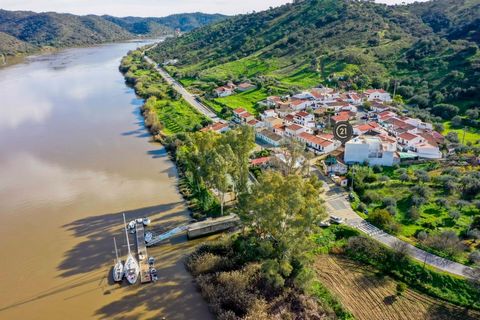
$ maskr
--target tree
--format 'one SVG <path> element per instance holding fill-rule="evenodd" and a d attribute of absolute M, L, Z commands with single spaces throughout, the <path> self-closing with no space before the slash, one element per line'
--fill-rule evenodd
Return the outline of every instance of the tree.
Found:
<path fill-rule="evenodd" d="M 480 110 L 478 109 L 470 109 L 466 111 L 465 114 L 468 118 L 474 120 L 479 118 L 480 116 Z"/>
<path fill-rule="evenodd" d="M 445 136 L 446 140 L 452 143 L 459 143 L 460 141 L 458 137 L 458 133 L 453 131 L 450 132 Z"/>
<path fill-rule="evenodd" d="M 426 245 L 442 251 L 446 253 L 451 256 L 455 256 L 464 250 L 464 246 L 460 240 L 457 234 L 453 231 L 445 231 L 441 233 L 433 236 L 428 237 L 425 241 Z"/>
<path fill-rule="evenodd" d="M 400 181 L 404 182 L 408 182 L 410 178 L 410 176 L 406 173 L 402 173 L 399 178 L 400 180 Z"/>
<path fill-rule="evenodd" d="M 432 109 L 432 114 L 439 116 L 445 120 L 449 120 L 456 116 L 459 112 L 459 108 L 456 106 L 449 104 L 436 104 Z"/>
<path fill-rule="evenodd" d="M 452 125 L 452 126 L 457 127 L 463 126 L 462 125 L 462 121 L 463 121 L 461 117 L 460 116 L 457 116 L 453 117 L 451 121 Z"/>
<path fill-rule="evenodd" d="M 468 199 L 476 197 L 480 192 L 480 172 L 476 171 L 471 171 L 462 177 L 460 184 L 462 189 L 463 195 L 466 199 Z"/>
<path fill-rule="evenodd" d="M 311 243 L 309 236 L 315 231 L 318 223 L 327 217 L 326 211 L 320 196 L 321 184 L 316 176 L 307 179 L 295 174 L 286 176 L 274 171 L 267 171 L 259 178 L 259 183 L 253 186 L 251 192 L 240 195 L 239 213 L 244 225 L 244 233 L 258 240 L 254 242 L 266 244 L 270 243 L 273 249 L 269 255 L 269 261 L 265 262 L 262 268 L 270 280 L 273 287 L 280 283 L 293 272 L 291 268 L 296 268 L 307 260 L 306 249 Z"/>
<path fill-rule="evenodd" d="M 430 181 L 430 178 L 428 174 L 429 173 L 424 170 L 416 170 L 414 173 L 418 180 L 418 181 L 422 182 L 426 182 Z"/>

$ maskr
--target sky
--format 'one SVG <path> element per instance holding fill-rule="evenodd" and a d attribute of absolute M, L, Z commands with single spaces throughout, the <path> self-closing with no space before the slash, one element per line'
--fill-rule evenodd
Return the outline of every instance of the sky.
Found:
<path fill-rule="evenodd" d="M 75 14 L 107 14 L 117 16 L 166 16 L 175 13 L 193 12 L 218 13 L 226 14 L 230 15 L 264 10 L 271 6 L 278 6 L 293 0 L 243 0 L 239 1 L 231 0 L 0 0 L 0 8 L 7 10 L 28 10 L 38 12 L 49 11 L 74 13 Z M 376 0 L 379 2 L 390 4 L 406 2 L 414 2 L 414 0 Z"/>

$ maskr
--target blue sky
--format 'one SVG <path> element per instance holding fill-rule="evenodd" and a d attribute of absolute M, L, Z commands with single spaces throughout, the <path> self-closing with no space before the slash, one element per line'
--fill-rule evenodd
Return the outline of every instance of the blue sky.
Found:
<path fill-rule="evenodd" d="M 129 15 L 138 16 L 165 16 L 173 13 L 192 12 L 200 11 L 210 13 L 236 14 L 250 12 L 254 10 L 258 11 L 266 9 L 271 6 L 276 6 L 292 1 L 282 0 L 242 0 L 238 1 L 232 0 L 0 0 L 0 8 L 8 10 L 29 10 L 39 12 L 44 11 L 67 12 L 77 14 L 108 14 L 118 16 L 125 16 Z M 379 0 L 377 1 L 389 4 L 407 2 L 413 2 L 413 0 Z"/>

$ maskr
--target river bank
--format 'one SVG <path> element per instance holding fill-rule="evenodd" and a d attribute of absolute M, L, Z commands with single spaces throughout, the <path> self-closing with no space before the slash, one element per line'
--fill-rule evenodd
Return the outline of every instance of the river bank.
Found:
<path fill-rule="evenodd" d="M 48 319 L 85 319 L 89 318 L 130 319 L 158 318 L 177 319 L 212 319 L 207 306 L 194 287 L 191 277 L 184 267 L 183 259 L 199 242 L 188 242 L 185 236 L 176 237 L 169 242 L 148 252 L 158 260 L 157 269 L 160 281 L 156 285 L 138 286 L 121 286 L 110 283 L 109 274 L 113 259 L 113 236 L 117 239 L 122 256 L 126 253 L 121 214 L 125 212 L 128 218 L 150 216 L 158 232 L 189 220 L 189 212 L 178 190 L 177 170 L 162 146 L 152 142 L 139 110 L 144 101 L 136 97 L 132 89 L 126 88 L 122 75 L 117 71 L 121 56 L 137 47 L 139 43 L 121 43 L 88 48 L 69 49 L 53 54 L 30 58 L 28 63 L 20 63 L 0 70 L 0 92 L 3 102 L 0 108 L 0 143 L 2 150 L 0 157 L 0 207 L 2 243 L 0 255 L 8 260 L 9 270 L 0 274 L 4 289 L 0 293 L 0 318 L 38 318 L 39 314 Z"/>

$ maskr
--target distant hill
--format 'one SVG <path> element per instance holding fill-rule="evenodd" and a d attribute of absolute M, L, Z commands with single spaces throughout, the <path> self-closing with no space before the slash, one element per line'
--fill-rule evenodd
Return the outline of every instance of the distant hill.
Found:
<path fill-rule="evenodd" d="M 225 19 L 226 16 L 219 14 L 206 14 L 197 12 L 197 13 L 176 14 L 165 17 L 157 18 L 148 18 L 128 17 L 120 18 L 109 16 L 102 16 L 103 18 L 112 22 L 118 25 L 132 33 L 141 35 L 150 34 L 159 34 L 177 29 L 183 32 L 187 32 L 200 27 Z"/>
<path fill-rule="evenodd" d="M 64 47 L 95 44 L 105 42 L 129 39 L 139 36 L 156 36 L 172 34 L 176 27 L 183 31 L 188 31 L 223 18 L 223 15 L 212 15 L 197 13 L 176 15 L 163 18 L 137 18 L 133 17 L 119 18 L 108 16 L 98 16 L 94 15 L 80 16 L 69 14 L 60 14 L 51 12 L 39 13 L 24 11 L 12 11 L 0 10 L 0 54 L 12 54 L 37 50 L 42 47 Z"/>
<path fill-rule="evenodd" d="M 438 0 L 407 5 L 389 6 L 368 1 L 336 0 L 306 0 L 256 13 L 232 17 L 221 22 L 198 29 L 177 39 L 170 39 L 160 45 L 152 54 L 159 62 L 178 57 L 180 64 L 173 69 L 179 78 L 192 79 L 209 84 L 213 82 L 220 83 L 228 79 L 251 78 L 261 78 L 271 90 L 313 86 L 320 83 L 348 88 L 382 87 L 392 92 L 395 83 L 399 84 L 397 92 L 412 105 L 427 108 L 439 103 L 453 103 L 465 109 L 480 102 L 480 52 L 478 48 L 480 40 L 480 0 Z"/>

